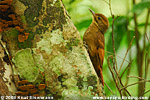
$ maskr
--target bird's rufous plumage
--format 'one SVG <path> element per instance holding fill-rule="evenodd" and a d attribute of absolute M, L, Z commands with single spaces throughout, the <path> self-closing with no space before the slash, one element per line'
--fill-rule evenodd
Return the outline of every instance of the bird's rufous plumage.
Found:
<path fill-rule="evenodd" d="M 102 14 L 96 13 L 94 12 L 90 9 L 89 9 L 91 12 L 93 16 L 93 20 L 91 24 L 86 31 L 83 37 L 83 41 L 84 41 L 88 52 L 93 65 L 95 70 L 103 85 L 104 87 L 104 81 L 102 72 L 102 68 L 104 59 L 105 52 L 104 51 L 105 43 L 104 34 L 108 28 L 109 24 L 107 17 L 106 17 Z"/>

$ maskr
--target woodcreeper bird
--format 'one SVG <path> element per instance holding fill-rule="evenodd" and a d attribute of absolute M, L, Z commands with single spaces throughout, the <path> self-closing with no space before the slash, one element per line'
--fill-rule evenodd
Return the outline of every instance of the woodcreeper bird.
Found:
<path fill-rule="evenodd" d="M 104 59 L 105 52 L 104 49 L 105 43 L 104 34 L 108 28 L 109 24 L 107 17 L 106 17 L 102 14 L 96 13 L 90 9 L 89 9 L 93 16 L 93 20 L 91 24 L 86 31 L 83 37 L 83 40 L 85 44 L 85 48 L 86 47 L 88 52 L 93 65 L 96 72 L 103 86 L 104 86 L 104 81 L 102 72 L 102 68 Z"/>

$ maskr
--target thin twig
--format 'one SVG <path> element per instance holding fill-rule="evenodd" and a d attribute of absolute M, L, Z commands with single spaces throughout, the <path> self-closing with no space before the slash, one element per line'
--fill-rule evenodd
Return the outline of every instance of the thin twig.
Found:
<path fill-rule="evenodd" d="M 117 81 L 115 77 L 115 75 L 111 67 L 110 63 L 109 59 L 110 60 L 111 57 L 113 60 L 113 56 L 109 56 L 107 59 L 108 66 L 111 73 L 116 86 L 119 92 L 121 97 L 122 97 L 122 94 L 118 85 Z"/>
<path fill-rule="evenodd" d="M 123 90 L 125 88 L 135 85 L 141 83 L 146 82 L 150 82 L 150 80 L 141 80 L 143 81 L 139 81 L 135 83 L 128 85 L 120 89 Z"/>
<path fill-rule="evenodd" d="M 114 65 L 116 64 L 116 69 L 118 69 L 116 57 L 116 53 L 115 46 L 114 33 L 114 23 L 117 18 L 119 18 L 119 17 L 118 15 L 115 19 L 113 14 L 112 16 L 113 20 L 112 25 L 112 42 L 114 55 L 115 60 Z"/>
<path fill-rule="evenodd" d="M 134 18 L 135 30 L 136 42 L 136 46 L 138 51 L 139 49 L 139 37 L 138 26 L 137 19 L 137 15 L 138 14 L 134 13 Z M 133 0 L 133 4 L 135 5 L 135 0 Z"/>
<path fill-rule="evenodd" d="M 145 34 L 148 41 L 150 44 L 150 41 L 148 37 L 147 33 Z"/>
<path fill-rule="evenodd" d="M 148 53 L 146 51 L 145 60 L 145 80 L 147 78 L 149 66 L 148 57 Z"/>
<path fill-rule="evenodd" d="M 148 71 L 148 66 L 149 68 L 148 64 L 148 61 L 147 56 L 148 58 L 148 53 L 146 51 L 145 60 L 145 79 L 147 79 Z M 144 83 L 144 88 L 143 95 L 144 95 L 146 87 L 146 83 Z"/>
<path fill-rule="evenodd" d="M 121 59 L 124 59 L 124 58 L 121 57 L 117 55 L 115 56 Z M 107 51 L 106 52 L 113 55 L 114 55 L 114 53 Z M 126 60 L 125 61 L 129 63 L 131 62 L 125 59 Z"/>
<path fill-rule="evenodd" d="M 147 93 L 150 92 L 150 90 L 146 90 L 148 91 L 144 92 L 145 95 Z"/>
<path fill-rule="evenodd" d="M 144 31 L 144 38 L 143 43 L 144 41 L 144 45 L 143 49 L 145 49 L 146 42 L 146 38 L 145 37 L 146 37 L 146 33 L 148 25 L 149 18 L 150 10 L 149 8 L 148 10 L 146 19 Z"/>
<path fill-rule="evenodd" d="M 120 73 L 120 72 L 125 60 L 129 50 L 131 48 L 133 40 L 134 40 L 135 36 L 133 36 L 133 37 L 127 50 L 124 58 L 121 65 L 118 73 Z"/>
<path fill-rule="evenodd" d="M 120 78 L 118 73 L 114 65 L 113 64 L 113 69 L 114 69 L 117 76 L 116 83 L 117 87 L 118 85 L 119 87 L 118 82 L 117 80 L 119 80 L 119 84 L 120 83 L 122 87 L 124 87 L 123 82 L 122 84 L 121 78 Z M 131 95 L 127 89 L 125 87 L 124 89 L 128 94 L 130 97 Z M 119 92 L 122 94 L 121 92 L 122 90 Z M 133 100 L 135 100 L 134 98 Z M 113 58 L 112 59 L 113 61 Z M 114 73 L 113 72 L 113 74 L 114 74 Z M 119 88 L 119 89 L 120 89 L 121 88 Z"/>
<path fill-rule="evenodd" d="M 104 83 L 113 95 L 114 95 L 113 91 L 111 89 L 105 81 Z"/>
<path fill-rule="evenodd" d="M 124 89 L 128 94 L 128 95 L 132 97 L 129 91 L 125 88 Z M 124 86 L 120 78 L 119 77 L 120 83 L 123 87 L 124 87 Z M 133 100 L 135 100 L 134 97 Z M 121 91 L 122 91 L 122 90 L 121 89 Z"/>
<path fill-rule="evenodd" d="M 126 77 L 133 78 L 137 78 L 142 80 L 146 80 L 144 78 L 136 76 L 128 76 Z"/>
<path fill-rule="evenodd" d="M 117 71 L 118 67 L 117 66 L 116 54 L 115 47 L 114 34 L 114 23 L 117 18 L 119 18 L 119 16 L 118 16 L 115 18 L 112 12 L 111 5 L 111 0 L 109 0 L 109 7 L 112 18 L 113 19 L 112 24 L 112 36 L 113 50 L 114 54 L 115 62 L 113 62 L 113 67 L 113 68 L 115 71 L 115 73 L 114 73 L 111 68 L 110 64 L 109 59 L 112 58 L 112 62 L 113 60 L 113 56 L 109 56 L 107 60 L 109 69 L 111 71 L 113 79 L 114 79 L 116 86 L 120 94 L 121 97 L 122 95 L 122 93 L 121 93 L 119 85 L 117 81 L 119 80 L 119 82 L 124 88 L 124 86 L 122 82 L 120 76 L 119 78 L 119 73 Z M 124 89 L 129 95 L 130 97 L 131 95 L 126 88 Z M 117 78 L 115 78 L 115 74 L 116 73 L 117 74 Z M 122 60 L 125 61 L 125 58 Z M 115 66 L 116 63 L 116 68 Z"/>
<path fill-rule="evenodd" d="M 144 52 L 146 48 L 145 46 L 146 44 L 146 39 L 147 33 L 146 33 L 148 25 L 149 17 L 150 12 L 150 8 L 149 7 L 147 14 L 145 25 L 144 32 L 144 41 L 143 54 L 144 56 Z M 147 58 L 147 53 L 146 51 L 145 60 L 145 80 L 147 77 L 147 64 L 146 66 Z M 145 83 L 144 86 L 145 88 Z"/>
<path fill-rule="evenodd" d="M 103 0 L 103 1 L 109 5 L 109 3 L 105 0 Z"/>
<path fill-rule="evenodd" d="M 111 5 L 111 0 L 109 0 L 109 4 L 108 2 L 110 11 L 112 17 L 114 18 L 114 16 L 112 12 Z"/>
<path fill-rule="evenodd" d="M 118 15 L 115 19 L 113 12 L 112 14 L 111 1 L 112 0 L 109 0 L 109 7 L 112 18 L 113 19 L 112 24 L 112 37 L 113 51 L 115 56 L 114 59 L 115 57 L 115 62 L 113 62 L 115 66 L 116 63 L 116 67 L 118 70 L 117 64 L 116 55 L 115 46 L 114 33 L 114 24 L 115 20 L 119 17 Z"/>
<path fill-rule="evenodd" d="M 140 49 L 140 43 L 139 45 L 140 35 L 138 27 L 137 16 L 137 15 L 135 12 L 133 16 L 134 18 L 135 30 L 136 44 L 137 54 L 136 52 L 137 60 L 137 64 L 138 76 L 141 77 L 143 76 L 143 66 L 144 52 L 145 51 L 143 47 L 143 50 Z M 143 86 L 144 88 L 144 83 L 142 82 L 138 84 L 138 96 L 142 96 L 144 90 Z M 133 0 L 133 5 L 136 5 L 136 0 Z M 141 81 L 140 78 L 139 81 Z"/>
<path fill-rule="evenodd" d="M 130 73 L 131 69 L 130 66 L 132 65 L 130 64 L 134 61 L 130 59 L 132 59 L 131 56 L 131 49 L 129 52 L 129 61 L 132 61 L 130 62 L 129 63 L 128 65 L 121 75 L 120 79 L 121 77 L 122 79 L 122 77 L 126 71 L 127 71 L 127 77 Z M 127 31 L 127 35 L 128 39 L 127 37 L 128 41 L 128 46 L 129 46 L 131 41 L 130 34 L 128 26 L 129 26 L 129 16 L 126 17 L 127 22 L 126 27 Z M 124 86 L 127 86 L 129 79 L 130 78 L 126 78 L 126 82 L 125 82 Z M 127 9 L 128 13 L 129 13 L 129 2 L 128 0 Z M 125 96 L 126 94 L 125 90 L 124 92 L 123 92 Z M 129 70 L 127 70 L 127 69 L 128 69 Z M 128 14 L 127 14 L 127 15 L 128 15 Z"/>
<path fill-rule="evenodd" d="M 120 76 L 119 78 L 119 73 L 117 71 L 115 67 L 114 68 L 116 75 L 117 73 L 117 78 L 119 81 L 122 87 L 124 87 L 123 83 L 122 82 Z M 125 87 L 124 89 L 128 94 L 130 97 L 131 95 L 127 89 Z M 122 90 L 121 89 L 121 91 L 122 91 Z M 133 98 L 133 100 L 134 100 L 134 99 Z"/>
<path fill-rule="evenodd" d="M 148 25 L 149 18 L 150 10 L 149 8 L 148 10 L 145 24 L 144 33 L 143 45 L 143 49 L 142 54 L 144 60 L 144 56 L 146 47 L 146 33 Z M 144 82 L 143 84 L 144 90 L 143 88 L 142 94 L 144 94 L 146 86 L 146 82 Z M 147 75 L 145 70 L 145 78 L 146 80 L 146 75 Z M 145 62 L 146 64 L 146 60 L 145 58 Z M 146 70 L 146 66 L 145 64 L 145 68 Z"/>
<path fill-rule="evenodd" d="M 126 71 L 131 65 L 131 63 L 134 61 L 132 60 L 128 65 L 121 75 L 120 78 L 122 78 L 122 77 Z"/>

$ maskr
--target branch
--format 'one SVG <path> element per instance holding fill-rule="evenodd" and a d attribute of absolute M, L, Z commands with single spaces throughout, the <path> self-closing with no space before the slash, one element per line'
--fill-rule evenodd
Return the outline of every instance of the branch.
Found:
<path fill-rule="evenodd" d="M 113 20 L 112 23 L 112 36 L 113 50 L 114 54 L 115 62 L 113 62 L 113 68 L 115 72 L 115 73 L 114 73 L 110 65 L 109 59 L 112 58 L 113 61 L 113 56 L 109 56 L 107 60 L 109 69 L 111 72 L 113 78 L 115 82 L 117 88 L 120 94 L 121 97 L 122 95 L 122 94 L 119 86 L 117 80 L 119 80 L 119 83 L 124 87 L 123 83 L 122 82 L 120 76 L 119 78 L 119 73 L 117 71 L 118 67 L 117 66 L 116 54 L 115 47 L 114 32 L 114 24 L 115 20 L 120 16 L 118 16 L 115 18 L 112 12 L 111 5 L 111 0 L 109 0 L 109 7 L 111 15 Z M 126 88 L 124 89 L 129 95 L 130 97 L 131 95 Z M 131 46 L 130 45 L 129 49 L 128 49 L 126 54 L 127 56 L 128 51 L 129 50 Z M 125 56 L 123 60 L 124 63 L 126 57 L 126 56 Z M 115 74 L 116 72 L 117 76 L 117 78 L 115 78 Z M 115 69 L 115 65 L 116 63 L 116 67 Z"/>
<path fill-rule="evenodd" d="M 125 60 L 129 50 L 131 48 L 133 40 L 134 40 L 135 36 L 133 36 L 133 37 L 127 50 L 124 58 L 121 65 L 118 73 L 120 73 L 120 72 Z"/>
<path fill-rule="evenodd" d="M 113 95 L 114 95 L 113 91 L 111 89 L 105 81 L 104 83 Z"/>
<path fill-rule="evenodd" d="M 103 1 L 109 5 L 109 4 L 110 3 L 105 0 L 103 0 Z"/>
<path fill-rule="evenodd" d="M 115 67 L 114 68 L 116 75 L 117 73 L 117 78 L 119 81 L 122 87 L 124 87 L 123 83 L 122 82 L 120 76 L 119 78 L 119 73 L 117 71 Z M 128 94 L 130 97 L 131 95 L 127 89 L 125 87 L 124 89 Z M 122 91 L 122 90 L 121 89 L 121 91 Z M 133 100 L 134 100 L 134 99 L 133 98 Z"/>
<path fill-rule="evenodd" d="M 139 42 L 138 44 L 139 38 L 138 27 L 137 20 L 137 16 L 135 12 L 134 14 L 134 18 L 135 30 L 136 42 L 136 46 L 138 51 L 139 49 Z M 133 4 L 135 4 L 135 0 L 133 0 Z"/>
<path fill-rule="evenodd" d="M 145 33 L 147 39 L 150 44 L 150 41 L 148 37 L 147 33 Z"/>
<path fill-rule="evenodd" d="M 139 81 L 137 82 L 126 86 L 121 89 L 122 90 L 125 88 L 129 87 L 133 85 L 134 85 L 145 82 L 150 82 L 150 80 L 141 80 L 143 81 Z"/>
<path fill-rule="evenodd" d="M 121 78 L 122 78 L 123 75 L 126 71 L 131 65 L 131 63 L 134 61 L 132 60 L 128 65 L 121 75 L 120 79 Z"/>
<path fill-rule="evenodd" d="M 134 13 L 134 18 L 135 30 L 136 44 L 137 54 L 136 52 L 137 59 L 137 63 L 138 73 L 139 77 L 142 77 L 143 75 L 143 65 L 144 53 L 145 49 L 141 50 L 140 47 L 139 40 L 140 42 L 139 38 L 140 40 L 140 34 L 138 30 L 137 15 L 138 14 Z M 142 94 L 144 93 L 144 89 L 143 86 L 144 88 L 144 83 L 139 83 L 138 88 L 138 96 L 142 96 Z M 133 0 L 133 5 L 135 5 L 135 1 L 137 0 Z M 140 79 L 139 80 L 140 82 Z"/>
<path fill-rule="evenodd" d="M 130 59 L 132 59 L 131 56 L 131 49 L 129 52 L 129 60 L 132 62 L 129 62 L 128 66 L 126 68 L 123 72 L 121 76 L 122 79 L 122 77 L 128 68 L 127 75 L 127 77 L 130 73 L 131 68 L 130 70 L 131 63 L 134 61 Z M 128 41 L 128 46 L 129 46 L 131 41 L 130 34 L 128 26 L 129 26 L 129 17 L 127 16 L 126 18 L 127 22 L 126 27 L 127 31 L 127 35 L 128 39 L 127 37 Z M 129 79 L 130 78 L 127 78 L 125 84 L 125 86 L 127 86 Z M 127 6 L 128 14 L 129 12 L 129 0 Z M 124 91 L 124 93 L 125 93 L 125 92 Z"/>
<path fill-rule="evenodd" d="M 109 6 L 110 12 L 113 19 L 114 19 L 114 16 L 112 12 L 111 4 L 111 0 L 109 0 L 109 4 L 108 2 Z"/>
<path fill-rule="evenodd" d="M 150 9 L 149 7 L 147 14 L 145 25 L 144 32 L 144 41 L 143 39 L 144 44 L 143 51 L 145 50 L 146 38 L 145 39 L 146 35 L 146 32 L 148 24 L 150 11 Z"/>
<path fill-rule="evenodd" d="M 144 92 L 145 95 L 147 93 L 150 92 L 150 90 L 146 90 L 148 91 Z"/>
<path fill-rule="evenodd" d="M 116 54 L 116 58 L 117 57 L 121 59 L 124 59 L 124 58 L 121 57 Z M 113 55 L 114 57 L 114 53 L 107 51 L 106 52 Z M 127 62 L 129 63 L 131 62 L 125 59 L 126 63 Z"/>
<path fill-rule="evenodd" d="M 145 79 L 147 79 L 148 71 L 149 67 L 149 63 L 147 57 L 148 57 L 148 53 L 146 51 L 145 60 Z M 146 86 L 146 82 L 144 82 L 144 89 L 143 94 L 144 96 Z"/>
<path fill-rule="evenodd" d="M 113 12 L 112 14 L 111 1 L 112 0 L 109 0 L 109 7 L 111 15 L 113 19 L 112 24 L 112 40 L 113 48 L 114 56 L 115 60 L 114 65 L 116 64 L 116 68 L 118 69 L 117 65 L 116 54 L 115 47 L 114 34 L 114 24 L 115 20 L 119 17 L 118 15 L 115 19 Z"/>
<path fill-rule="evenodd" d="M 145 80 L 147 78 L 149 66 L 148 55 L 147 51 L 145 57 Z"/>
<path fill-rule="evenodd" d="M 144 78 L 136 76 L 128 76 L 126 77 L 133 78 L 137 78 L 142 80 L 146 80 Z"/>
<path fill-rule="evenodd" d="M 111 67 L 110 63 L 109 59 L 110 60 L 111 57 L 113 60 L 113 56 L 109 56 L 107 59 L 108 66 L 111 73 L 116 86 L 119 92 L 121 97 L 122 97 L 122 94 L 118 85 L 117 81 L 115 77 L 115 75 Z"/>

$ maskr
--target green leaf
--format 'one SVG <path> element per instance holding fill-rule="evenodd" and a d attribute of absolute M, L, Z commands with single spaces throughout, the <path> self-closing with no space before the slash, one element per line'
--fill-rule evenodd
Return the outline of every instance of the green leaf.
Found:
<path fill-rule="evenodd" d="M 146 1 L 141 2 L 135 5 L 134 6 L 132 11 L 134 12 L 138 12 L 137 13 L 142 11 L 142 10 L 146 8 L 150 8 L 150 0 L 146 0 Z"/>

